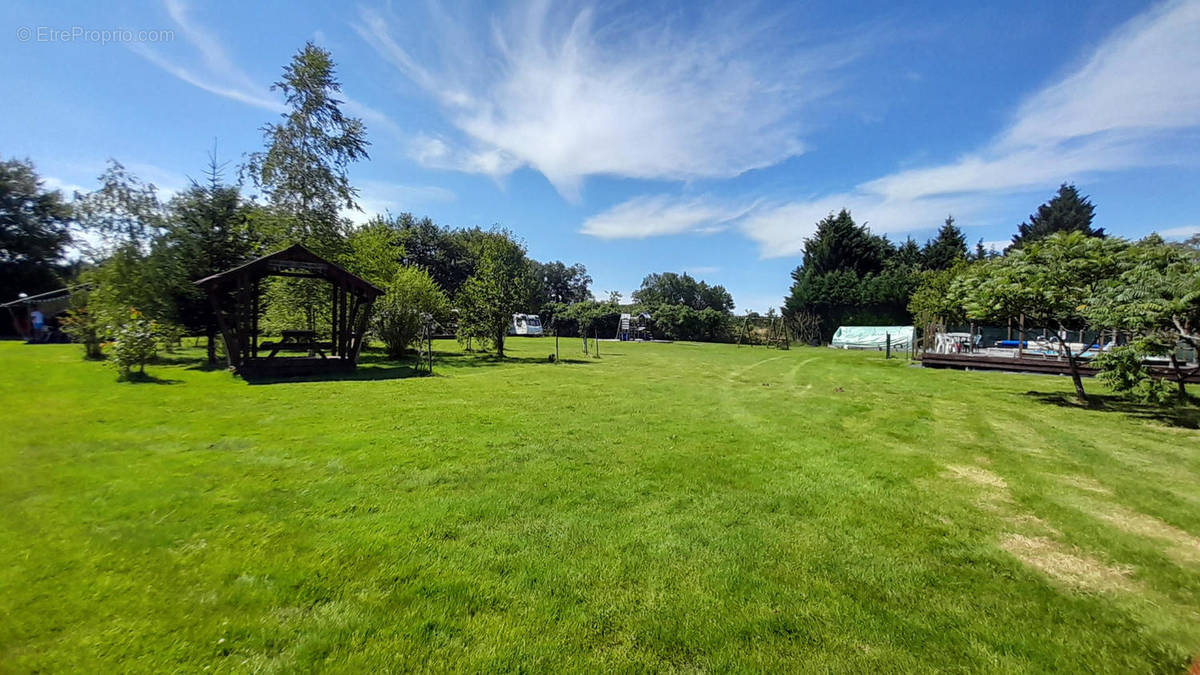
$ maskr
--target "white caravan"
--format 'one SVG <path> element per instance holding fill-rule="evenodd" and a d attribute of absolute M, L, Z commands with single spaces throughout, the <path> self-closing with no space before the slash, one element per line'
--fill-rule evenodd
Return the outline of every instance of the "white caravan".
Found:
<path fill-rule="evenodd" d="M 543 336 L 543 331 L 542 326 L 538 315 L 528 314 L 514 314 L 512 318 L 512 323 L 510 327 L 510 334 L 521 336 Z"/>

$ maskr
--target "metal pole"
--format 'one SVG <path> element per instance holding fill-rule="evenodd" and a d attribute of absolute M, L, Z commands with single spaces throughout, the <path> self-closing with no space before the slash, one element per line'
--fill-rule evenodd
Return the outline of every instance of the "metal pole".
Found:
<path fill-rule="evenodd" d="M 891 359 L 891 337 L 890 333 L 886 333 L 886 344 L 885 359 Z"/>

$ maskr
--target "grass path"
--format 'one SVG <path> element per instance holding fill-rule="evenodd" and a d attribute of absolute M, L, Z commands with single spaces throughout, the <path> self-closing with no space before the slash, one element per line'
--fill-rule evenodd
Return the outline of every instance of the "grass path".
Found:
<path fill-rule="evenodd" d="M 448 342 L 434 378 L 409 377 L 406 365 L 372 360 L 350 380 L 249 385 L 227 374 L 192 368 L 197 352 L 149 370 L 164 383 L 119 384 L 104 366 L 80 361 L 75 347 L 0 345 L 0 670 L 240 671 L 460 669 L 479 670 L 907 670 L 1181 672 L 1200 650 L 1200 441 L 1197 411 L 1088 410 L 1061 403 L 1070 381 L 1045 377 L 921 370 L 877 354 L 803 348 L 785 352 L 725 345 L 604 343 L 601 358 L 546 364 L 550 340 L 514 340 L 508 362 L 457 354 Z"/>

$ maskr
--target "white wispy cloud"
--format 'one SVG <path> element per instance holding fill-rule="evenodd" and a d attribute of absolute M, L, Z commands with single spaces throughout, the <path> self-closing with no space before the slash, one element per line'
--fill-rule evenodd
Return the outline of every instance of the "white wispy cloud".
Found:
<path fill-rule="evenodd" d="M 285 108 L 280 101 L 268 95 L 269 87 L 256 82 L 234 63 L 219 40 L 192 17 L 189 6 L 182 0 L 164 0 L 164 6 L 169 16 L 200 58 L 199 62 L 189 61 L 186 65 L 171 59 L 146 43 L 128 43 L 129 48 L 161 69 L 190 84 L 211 93 L 243 103 L 275 112 L 282 112 Z"/>
<path fill-rule="evenodd" d="M 544 174 L 565 197 L 577 198 L 583 178 L 596 175 L 679 180 L 731 177 L 752 169 L 769 166 L 802 152 L 803 113 L 807 105 L 835 89 L 832 73 L 856 55 L 861 45 L 850 39 L 826 48 L 772 49 L 763 46 L 779 43 L 769 18 L 755 23 L 740 17 L 702 20 L 699 27 L 677 32 L 670 18 L 635 12 L 616 21 L 589 7 L 578 8 L 547 2 L 531 2 L 515 13 L 493 18 L 490 31 L 480 39 L 439 33 L 440 51 L 420 60 L 394 36 L 403 32 L 379 12 L 362 9 L 354 28 L 371 47 L 441 106 L 461 138 L 432 140 L 417 148 L 416 158 L 431 165 L 501 175 L 526 165 Z M 432 21 L 430 30 L 455 33 L 463 30 L 466 19 Z"/>
<path fill-rule="evenodd" d="M 1165 3 L 1126 23 L 1098 45 L 1088 59 L 1054 83 L 1038 91 L 1016 105 L 1012 121 L 994 139 L 977 150 L 944 164 L 899 171 L 861 184 L 846 192 L 761 204 L 736 222 L 744 234 L 760 244 L 762 258 L 799 255 L 819 218 L 848 207 L 859 222 L 867 222 L 874 231 L 895 234 L 930 227 L 952 212 L 962 221 L 987 214 L 1006 195 L 1034 190 L 1052 190 L 1058 183 L 1104 172 L 1147 166 L 1196 163 L 1171 147 L 1171 133 L 1200 127 L 1200 39 L 1200 2 L 1194 0 Z M 671 214 L 674 206 L 669 198 L 656 197 L 657 210 Z M 702 229 L 708 222 L 697 217 L 688 229 Z M 655 224 L 648 221 L 643 230 L 654 234 Z M 623 214 L 626 205 L 618 205 L 609 211 Z M 708 204 L 715 213 L 721 207 Z"/>
<path fill-rule="evenodd" d="M 1169 133 L 1200 127 L 1200 39 L 1200 2 L 1192 0 L 1164 4 L 1126 23 L 1096 47 L 1089 59 L 1059 81 L 1033 94 L 1017 107 L 1012 123 L 985 147 L 946 164 L 897 172 L 862 184 L 846 193 L 786 203 L 754 213 L 740 224 L 745 233 L 760 243 L 763 257 L 793 256 L 802 250 L 804 239 L 812 234 L 814 220 L 843 207 L 851 209 L 857 219 L 876 222 L 876 231 L 898 233 L 929 226 L 950 211 L 961 217 L 986 212 L 998 196 L 1035 189 L 1050 190 L 1060 182 L 1108 171 L 1196 161 L 1171 151 Z"/>
<path fill-rule="evenodd" d="M 357 180 L 356 184 L 360 191 L 358 203 L 361 210 L 345 209 L 341 214 L 357 225 L 365 223 L 377 215 L 390 213 L 394 215 L 404 212 L 413 212 L 418 206 L 454 201 L 457 197 L 453 191 L 437 186 L 403 184 L 377 180 Z"/>
<path fill-rule="evenodd" d="M 1158 230 L 1159 235 L 1166 239 L 1186 239 L 1194 235 L 1200 234 L 1200 225 L 1190 225 Z"/>
<path fill-rule="evenodd" d="M 130 49 L 161 69 L 190 84 L 208 92 L 242 103 L 277 113 L 284 113 L 287 109 L 283 101 L 271 94 L 270 84 L 257 82 L 235 63 L 220 40 L 192 16 L 190 6 L 182 0 L 164 0 L 164 7 L 172 20 L 199 57 L 199 61 L 190 60 L 185 64 L 172 59 L 145 43 L 129 43 Z M 351 115 L 361 118 L 372 132 L 378 131 L 407 148 L 414 142 L 413 136 L 382 111 L 343 93 L 340 97 L 344 111 Z M 323 42 L 324 35 L 317 30 L 316 39 Z"/>
<path fill-rule="evenodd" d="M 704 198 L 680 200 L 667 195 L 637 197 L 617 205 L 586 220 L 581 229 L 582 233 L 605 239 L 640 238 L 696 232 L 714 232 L 747 213 L 749 207 L 734 207 L 717 204 Z"/>

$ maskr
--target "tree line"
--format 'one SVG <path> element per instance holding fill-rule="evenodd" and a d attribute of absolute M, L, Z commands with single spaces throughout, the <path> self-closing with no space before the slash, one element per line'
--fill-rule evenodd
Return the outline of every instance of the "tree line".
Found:
<path fill-rule="evenodd" d="M 95 190 L 66 198 L 61 191 L 45 188 L 30 160 L 0 161 L 0 299 L 82 283 L 89 290 L 76 293 L 65 328 L 96 357 L 103 341 L 122 346 L 112 353 L 124 373 L 132 365 L 140 367 L 160 344 L 169 348 L 183 334 L 207 336 L 209 362 L 218 362 L 218 330 L 209 303 L 192 282 L 297 242 L 384 289 L 370 328 L 394 357 L 406 352 L 429 321 L 454 331 L 459 338 L 502 354 L 512 313 L 541 313 L 558 329 L 577 334 L 611 321 L 622 308 L 615 299 L 595 301 L 585 265 L 531 260 L 524 245 L 512 232 L 498 227 L 449 228 L 408 213 L 379 215 L 357 228 L 342 213 L 358 209 L 358 192 L 347 175 L 352 164 L 369 159 L 369 143 L 363 121 L 343 113 L 335 65 L 328 51 L 309 43 L 293 57 L 272 89 L 283 95 L 287 111 L 261 128 L 265 145 L 235 168 L 219 160 L 215 147 L 201 178 L 168 200 L 116 160 L 109 160 Z M 734 302 L 727 290 L 668 272 L 648 276 L 634 296 L 636 308 L 660 315 L 662 335 L 679 339 L 721 339 Z M 290 327 L 316 328 L 331 302 L 327 289 L 311 279 L 274 278 L 264 281 L 263 326 L 268 332 Z M 77 262 L 65 262 L 68 246 L 84 253 Z"/>
<path fill-rule="evenodd" d="M 792 284 L 783 305 L 783 314 L 801 341 L 827 343 L 840 325 L 886 325 L 911 323 L 915 317 L 912 300 L 946 285 L 950 270 L 964 264 L 991 259 L 1002 254 L 985 248 L 982 239 L 970 250 L 964 233 L 949 215 L 934 238 L 921 245 L 909 237 L 898 245 L 855 222 L 850 212 L 845 209 L 818 222 L 815 233 L 805 241 L 802 262 L 792 273 Z M 1079 231 L 1091 236 L 1103 237 L 1103 230 L 1091 228 L 1094 206 L 1071 185 L 1063 184 L 1053 198 L 1022 223 L 1007 250 L 1014 250 L 1058 231 Z"/>

